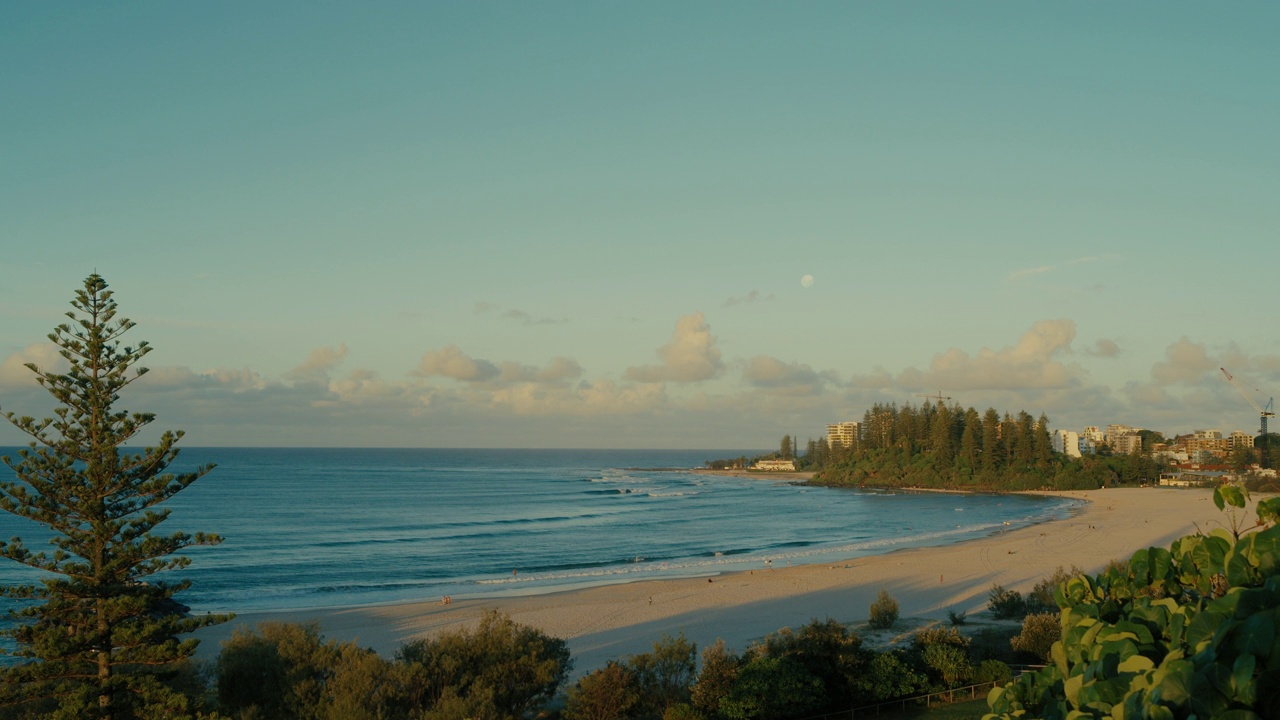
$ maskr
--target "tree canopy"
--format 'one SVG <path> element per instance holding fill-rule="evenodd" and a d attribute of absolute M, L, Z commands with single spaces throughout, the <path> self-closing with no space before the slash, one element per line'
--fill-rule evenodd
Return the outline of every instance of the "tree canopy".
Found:
<path fill-rule="evenodd" d="M 183 473 L 166 472 L 178 456 L 181 432 L 165 431 L 156 445 L 133 453 L 125 446 L 155 417 L 116 409 L 119 393 L 147 372 L 136 365 L 151 349 L 145 341 L 129 347 L 120 340 L 135 324 L 119 316 L 106 282 L 94 273 L 76 293 L 69 322 L 58 325 L 49 337 L 69 365 L 65 373 L 28 364 L 37 381 L 57 402 L 53 417 L 40 420 L 4 411 L 4 417 L 33 441 L 14 458 L 2 457 L 17 479 L 0 484 L 0 508 L 46 527 L 52 534 L 52 551 L 35 551 L 17 537 L 0 543 L 0 555 L 43 572 L 37 583 L 3 588 L 0 592 L 21 602 L 11 615 L 16 625 L 1 631 L 17 643 L 13 653 L 24 662 L 4 670 L 0 703 L 11 705 L 57 705 L 52 717 L 113 719 L 157 715 L 179 717 L 187 713 L 188 698 L 165 683 L 193 653 L 198 641 L 180 636 L 230 618 L 225 615 L 190 616 L 173 598 L 190 583 L 166 579 L 165 572 L 185 567 L 191 559 L 174 553 L 194 545 L 213 545 L 222 541 L 217 535 L 153 532 L 170 514 L 160 505 L 210 470 L 211 465 Z"/>

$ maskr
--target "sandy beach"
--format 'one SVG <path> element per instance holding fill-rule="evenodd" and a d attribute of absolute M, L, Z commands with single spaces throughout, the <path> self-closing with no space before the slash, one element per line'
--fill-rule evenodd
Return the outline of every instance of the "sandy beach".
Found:
<path fill-rule="evenodd" d="M 568 640 L 575 660 L 575 676 L 601 666 L 608 660 L 650 650 L 663 633 L 683 632 L 701 648 L 721 638 L 738 651 L 776 629 L 829 617 L 845 622 L 863 621 L 878 590 L 885 589 L 900 602 L 901 616 L 946 619 L 948 611 L 975 613 L 985 610 L 989 590 L 994 583 L 1024 592 L 1057 567 L 1075 565 L 1091 573 L 1143 547 L 1166 546 L 1178 536 L 1219 526 L 1225 517 L 1213 506 L 1211 490 L 1135 488 L 1056 493 L 1088 501 L 1074 517 L 949 546 L 906 550 L 843 562 L 756 570 L 691 579 L 646 581 L 537 595 L 460 600 L 442 606 L 438 598 L 425 602 L 352 608 L 242 614 L 228 624 L 202 631 L 201 656 L 211 657 L 232 629 L 265 621 L 318 622 L 326 638 L 352 640 L 390 656 L 403 642 L 464 626 L 492 607 L 508 614 L 516 621 Z"/>

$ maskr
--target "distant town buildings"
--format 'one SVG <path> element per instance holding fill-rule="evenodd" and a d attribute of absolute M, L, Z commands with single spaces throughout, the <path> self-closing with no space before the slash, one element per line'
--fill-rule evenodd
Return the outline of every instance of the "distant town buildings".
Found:
<path fill-rule="evenodd" d="M 827 442 L 829 447 L 839 447 L 848 448 L 853 447 L 855 443 L 860 437 L 860 422 L 842 422 L 827 425 Z"/>
<path fill-rule="evenodd" d="M 1052 437 L 1053 448 L 1057 452 L 1065 454 L 1072 457 L 1081 457 L 1081 437 L 1077 432 L 1058 429 L 1054 431 Z"/>

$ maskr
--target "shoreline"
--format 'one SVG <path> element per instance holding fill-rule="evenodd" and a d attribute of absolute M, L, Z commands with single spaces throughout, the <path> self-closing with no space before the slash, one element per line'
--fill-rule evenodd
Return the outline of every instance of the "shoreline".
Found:
<path fill-rule="evenodd" d="M 316 622 L 327 639 L 354 641 L 388 657 L 405 642 L 473 624 L 487 608 L 508 613 L 514 621 L 567 640 L 575 660 L 574 677 L 602 666 L 609 660 L 648 651 L 662 635 L 682 632 L 701 649 L 721 638 L 736 651 L 778 629 L 829 617 L 847 623 L 864 620 L 879 589 L 885 589 L 899 601 L 902 618 L 921 617 L 945 621 L 948 610 L 973 614 L 985 609 L 989 590 L 995 583 L 1024 593 L 1059 566 L 1097 573 L 1112 559 L 1127 558 L 1140 548 L 1167 545 L 1177 537 L 1208 528 L 1222 516 L 1211 501 L 1212 490 L 1152 488 L 1115 488 L 1089 491 L 1027 492 L 1087 501 L 1069 517 L 943 546 L 909 548 L 837 562 L 739 571 L 692 578 L 643 580 L 534 594 L 473 598 L 442 605 L 438 600 L 288 611 L 265 611 L 240 614 L 232 622 L 198 631 L 200 657 L 211 658 L 234 629 L 264 622 Z"/>

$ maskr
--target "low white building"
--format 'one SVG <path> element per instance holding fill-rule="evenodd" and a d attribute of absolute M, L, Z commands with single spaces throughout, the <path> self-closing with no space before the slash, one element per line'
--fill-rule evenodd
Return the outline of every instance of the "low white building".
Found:
<path fill-rule="evenodd" d="M 760 460 L 755 463 L 752 469 L 766 471 L 790 471 L 792 472 L 796 470 L 794 460 Z"/>

